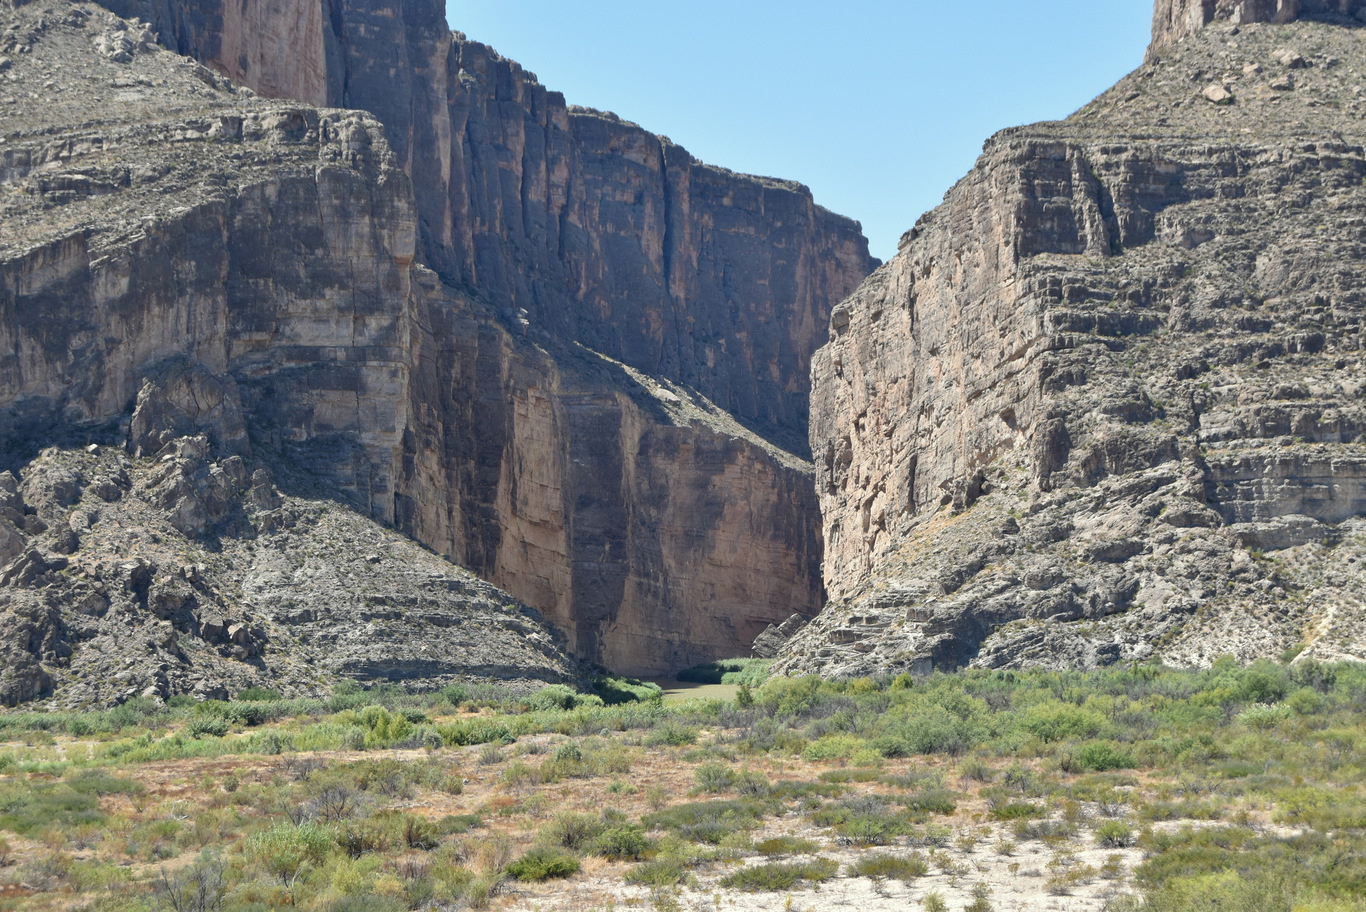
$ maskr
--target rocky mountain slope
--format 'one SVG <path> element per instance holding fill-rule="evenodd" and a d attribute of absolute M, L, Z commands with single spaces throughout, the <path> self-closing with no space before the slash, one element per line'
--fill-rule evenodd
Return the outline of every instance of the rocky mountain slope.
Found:
<path fill-rule="evenodd" d="M 0 474 L 0 618 L 0 706 L 41 698 L 53 709 L 105 706 L 136 696 L 162 698 L 181 693 L 224 699 L 248 686 L 261 685 L 300 695 L 324 692 L 338 680 L 411 681 L 433 688 L 454 680 L 493 680 L 528 684 L 583 680 L 587 671 L 565 650 L 565 641 L 537 613 L 403 536 L 322 495 L 282 496 L 269 472 L 215 451 L 205 436 L 174 438 L 153 457 L 131 457 L 119 447 L 49 448 L 23 467 L 22 484 L 9 471 Z M 157 405 L 156 394 L 142 397 L 139 417 Z"/>
<path fill-rule="evenodd" d="M 316 24 L 301 4 L 250 5 L 193 20 L 220 37 L 187 48 L 220 65 L 225 45 L 263 91 L 355 105 L 368 99 L 379 115 L 265 98 L 204 66 L 158 48 L 152 39 L 180 40 L 167 10 L 148 12 L 162 32 L 85 3 L 38 2 L 5 9 L 0 35 L 0 413 L 1 466 L 23 474 L 41 446 L 76 439 L 129 444 L 145 458 L 183 437 L 207 436 L 216 455 L 271 469 L 288 496 L 329 491 L 541 609 L 578 655 L 630 672 L 666 671 L 742 650 L 770 622 L 819 608 L 821 539 L 809 463 L 802 459 L 808 359 L 830 307 L 873 266 L 856 224 L 820 210 L 801 186 L 705 167 L 676 146 L 609 115 L 571 110 L 515 64 L 447 32 L 435 6 L 414 0 L 391 11 L 360 3 L 326 22 L 347 40 L 325 40 L 326 67 L 259 42 Z M 128 426 L 135 400 L 149 387 L 154 403 L 151 437 Z M 406 66 L 389 66 L 392 22 L 400 21 Z M 345 74 L 314 92 L 307 73 Z"/>
<path fill-rule="evenodd" d="M 1262 22 L 1278 4 L 1158 5 L 1154 49 L 1145 65 L 1067 120 L 1007 130 L 989 141 L 975 169 L 903 238 L 899 254 L 834 311 L 829 342 L 815 357 L 812 432 L 826 539 L 824 573 L 832 604 L 786 645 L 780 669 L 849 675 L 963 665 L 1063 667 L 1156 657 L 1178 664 L 1203 664 L 1226 652 L 1247 660 L 1302 645 L 1319 658 L 1366 657 L 1366 408 L 1363 404 L 1363 308 L 1366 304 L 1366 153 L 1361 114 L 1366 35 L 1334 9 L 1333 21 Z M 1305 15 L 1328 15 L 1306 0 Z"/>

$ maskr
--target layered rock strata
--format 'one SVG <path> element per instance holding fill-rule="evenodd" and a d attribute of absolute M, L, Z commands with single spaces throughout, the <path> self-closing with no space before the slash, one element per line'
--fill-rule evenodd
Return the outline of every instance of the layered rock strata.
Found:
<path fill-rule="evenodd" d="M 602 114 L 551 114 L 553 130 L 571 122 L 602 135 L 590 168 L 582 145 L 571 147 L 573 193 L 584 214 L 557 209 L 562 265 L 525 270 L 527 243 L 546 243 L 536 214 L 443 216 L 489 250 L 486 274 L 515 276 L 520 288 L 417 265 L 431 241 L 431 193 L 412 191 L 413 149 L 396 156 L 386 137 L 401 134 L 364 113 L 267 100 L 190 61 L 157 49 L 147 28 L 81 4 L 38 4 L 15 9 L 4 32 L 0 114 L 5 195 L 0 242 L 0 436 L 7 466 L 22 471 L 40 440 L 131 438 L 134 455 L 153 458 L 179 438 L 206 433 L 216 453 L 272 466 L 288 494 L 337 492 L 372 517 L 392 523 L 547 613 L 584 657 L 633 672 L 666 671 L 744 649 L 765 624 L 819 607 L 821 542 L 809 464 L 769 441 L 789 441 L 805 402 L 803 337 L 870 263 L 856 226 L 817 209 L 802 188 L 710 169 L 671 151 L 675 184 L 640 182 L 637 196 L 616 200 L 611 168 L 636 170 L 635 145 L 665 150 L 660 140 Z M 667 254 L 692 258 L 693 267 L 670 266 L 679 297 L 644 321 L 677 320 L 676 338 L 709 344 L 687 355 L 642 357 L 661 372 L 649 374 L 613 355 L 642 350 L 623 308 L 649 297 L 628 276 Z M 477 160 L 448 185 L 490 182 L 480 205 L 499 209 L 523 192 L 493 179 L 522 159 L 523 139 L 490 136 L 492 113 L 469 114 L 462 149 Z M 547 93 L 515 65 L 480 50 L 489 70 L 484 106 L 505 120 L 540 116 Z M 749 386 L 722 409 L 682 377 L 734 392 L 736 364 L 746 364 Z M 666 234 L 651 234 L 656 191 L 694 199 L 670 204 Z M 571 259 L 595 273 L 577 292 L 563 272 Z M 40 111 L 17 93 L 42 84 L 49 101 Z M 720 314 L 728 308 L 742 328 L 723 338 Z M 188 512 L 191 536 L 218 534 Z M 613 305 L 590 289 L 612 286 Z"/>
<path fill-rule="evenodd" d="M 1248 660 L 1307 643 L 1306 656 L 1366 656 L 1361 563 L 1366 555 L 1366 408 L 1362 404 L 1366 181 L 1359 85 L 1366 66 L 1366 31 L 1314 23 L 1229 25 L 1215 22 L 1171 47 L 1066 121 L 1007 130 L 990 140 L 974 171 L 903 239 L 899 254 L 834 311 L 829 342 L 815 357 L 812 436 L 826 535 L 825 577 L 832 604 L 786 645 L 781 669 L 853 675 L 965 665 L 1066 667 L 1154 657 L 1180 664 L 1202 664 L 1225 652 Z"/>

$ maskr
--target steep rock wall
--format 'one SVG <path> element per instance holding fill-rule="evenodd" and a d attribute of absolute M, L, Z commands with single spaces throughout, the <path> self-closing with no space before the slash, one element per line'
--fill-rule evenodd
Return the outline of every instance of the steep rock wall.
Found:
<path fill-rule="evenodd" d="M 383 70 L 418 87 L 403 105 L 416 135 L 364 115 L 262 101 L 195 64 L 151 49 L 132 27 L 100 13 L 34 33 L 15 74 L 29 79 L 91 50 L 94 23 L 113 37 L 102 71 L 102 120 L 88 121 L 88 99 L 57 85 L 41 134 L 6 120 L 4 288 L 3 425 L 12 444 L 40 438 L 56 425 L 89 425 L 126 416 L 146 378 L 183 393 L 185 364 L 215 376 L 215 404 L 186 400 L 146 421 L 168 425 L 158 442 L 200 425 L 230 448 L 251 448 L 295 478 L 341 487 L 363 507 L 547 612 L 589 658 L 632 672 L 660 672 L 742 650 L 767 623 L 819 609 L 821 540 L 809 465 L 747 428 L 756 425 L 789 445 L 805 411 L 806 358 L 831 301 L 852 287 L 870 262 L 856 225 L 816 208 L 803 188 L 701 166 L 676 147 L 607 115 L 571 111 L 512 63 L 445 34 L 444 48 L 483 73 L 457 68 L 458 98 L 425 126 L 416 100 L 448 60 Z M 370 11 L 370 19 L 345 19 L 350 52 L 401 27 L 410 48 L 423 47 L 430 23 Z M 439 274 L 414 265 L 424 248 L 470 264 Z M 421 156 L 452 177 L 425 184 Z M 277 8 L 246 5 L 234 15 L 250 18 Z M 441 124 L 459 124 L 449 146 L 439 140 Z M 435 218 L 452 240 L 431 241 Z M 352 67 L 347 92 L 365 82 Z"/>
<path fill-rule="evenodd" d="M 405 525 L 426 530 L 432 540 L 452 543 L 452 555 L 487 579 L 535 604 L 567 635 L 573 649 L 615 668 L 636 672 L 677 669 L 733 651 L 795 608 L 820 604 L 820 533 L 809 469 L 766 443 L 684 387 L 649 377 L 579 346 L 549 350 L 525 343 L 450 290 L 431 284 L 415 383 L 419 386 L 401 517 Z"/>
<path fill-rule="evenodd" d="M 208 1 L 175 11 L 147 0 L 107 0 L 110 8 L 151 21 L 165 43 L 270 96 L 315 99 L 325 82 L 325 103 L 370 111 L 384 123 L 392 148 L 418 188 L 422 259 L 446 279 L 511 315 L 521 314 L 550 335 L 570 338 L 640 369 L 693 387 L 747 424 L 787 434 L 798 450 L 806 446 L 810 353 L 820 344 L 831 304 L 849 293 L 874 265 L 857 223 L 816 207 L 807 188 L 795 183 L 741 175 L 697 162 L 682 148 L 611 115 L 573 108 L 519 65 L 448 29 L 439 0 L 338 0 L 318 15 L 319 0 L 248 0 L 239 6 Z M 242 31 L 250 27 L 306 49 L 296 64 L 244 65 L 227 51 L 259 40 Z M 314 48 L 326 59 L 313 66 Z"/>
<path fill-rule="evenodd" d="M 1366 146 L 1353 87 L 1366 66 L 1366 34 L 1313 21 L 1203 29 L 1170 48 L 1068 120 L 1007 130 L 989 142 L 974 171 L 903 239 L 900 252 L 833 313 L 829 343 L 815 357 L 812 435 L 827 543 L 824 572 L 832 603 L 787 645 L 781 669 L 852 675 L 958 666 L 1090 665 L 1151 657 L 1196 665 L 1228 652 L 1249 660 L 1308 642 L 1308 655 L 1366 655 L 1366 605 L 1355 567 L 1366 549 L 1366 412 L 1360 398 L 1366 251 L 1361 244 Z"/>

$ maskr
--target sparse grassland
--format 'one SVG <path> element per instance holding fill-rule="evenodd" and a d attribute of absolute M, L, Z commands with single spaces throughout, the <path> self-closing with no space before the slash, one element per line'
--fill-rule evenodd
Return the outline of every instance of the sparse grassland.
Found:
<path fill-rule="evenodd" d="M 245 692 L 232 701 L 133 701 L 103 713 L 0 715 L 0 909 L 210 912 L 252 910 L 574 909 L 704 907 L 722 893 L 736 908 L 816 907 L 803 894 L 836 891 L 869 908 L 1040 908 L 1061 895 L 1075 908 L 1129 912 L 1190 912 L 1212 908 L 1252 912 L 1366 912 L 1366 669 L 1356 665 L 1220 663 L 1200 673 L 1146 666 L 1089 673 L 995 672 L 842 682 L 770 679 L 739 700 L 662 704 L 645 684 L 611 681 L 596 695 L 554 687 L 531 693 L 458 685 L 430 695 L 347 686 L 325 700 L 285 700 L 268 691 Z"/>

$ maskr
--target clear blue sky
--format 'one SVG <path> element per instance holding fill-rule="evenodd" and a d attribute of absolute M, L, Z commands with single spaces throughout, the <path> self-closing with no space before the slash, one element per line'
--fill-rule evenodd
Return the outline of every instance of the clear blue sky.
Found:
<path fill-rule="evenodd" d="M 699 159 L 740 171 L 798 180 L 810 186 L 818 203 L 861 221 L 876 256 L 890 258 L 900 235 L 972 167 L 985 139 L 1001 128 L 1070 114 L 1141 63 L 1151 27 L 1152 0 L 794 0 L 782 3 L 712 0 L 668 4 L 657 0 L 446 0 L 450 26 L 516 60 L 571 102 L 614 112 L 682 145 Z"/>

